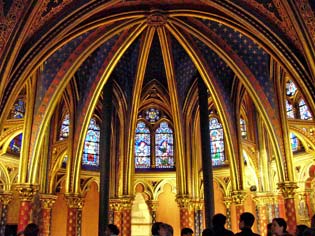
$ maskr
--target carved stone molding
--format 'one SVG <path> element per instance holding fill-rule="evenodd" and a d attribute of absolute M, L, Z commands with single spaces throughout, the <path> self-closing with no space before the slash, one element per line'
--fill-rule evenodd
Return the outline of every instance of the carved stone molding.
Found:
<path fill-rule="evenodd" d="M 150 15 L 147 17 L 147 21 L 148 25 L 155 26 L 155 27 L 159 27 L 165 25 L 167 21 L 167 17 L 168 18 L 166 14 L 165 14 L 161 11 L 156 11 L 154 12 Z"/>
<path fill-rule="evenodd" d="M 18 192 L 19 198 L 22 201 L 33 201 L 34 197 L 37 193 L 39 189 L 39 187 L 38 185 L 26 184 L 17 184 L 16 186 L 15 184 L 14 190 Z"/>
<path fill-rule="evenodd" d="M 224 203 L 227 209 L 228 207 L 228 210 L 231 206 L 232 202 L 232 197 L 224 197 Z"/>
<path fill-rule="evenodd" d="M 187 208 L 191 207 L 191 198 L 190 198 L 187 196 L 177 196 L 176 201 L 179 207 L 182 208 Z"/>
<path fill-rule="evenodd" d="M 0 193 L 0 200 L 1 204 L 6 205 L 7 205 L 12 201 L 13 197 L 13 193 L 9 192 L 2 192 L 4 193 Z"/>
<path fill-rule="evenodd" d="M 284 199 L 293 198 L 294 198 L 295 192 L 295 191 L 298 187 L 296 182 L 285 181 L 287 182 L 278 183 L 278 189 L 280 189 L 284 198 Z"/>
<path fill-rule="evenodd" d="M 245 200 L 247 196 L 246 192 L 244 191 L 233 191 L 231 195 L 232 200 L 232 204 L 233 203 L 236 205 L 243 205 Z"/>
<path fill-rule="evenodd" d="M 57 196 L 55 195 L 45 194 L 41 194 L 40 197 L 41 207 L 45 209 L 51 209 L 55 203 L 57 198 Z"/>
<path fill-rule="evenodd" d="M 78 194 L 65 194 L 65 198 L 68 206 L 70 208 L 82 209 L 84 205 L 84 198 Z"/>
<path fill-rule="evenodd" d="M 156 200 L 147 200 L 146 202 L 151 212 L 156 211 L 159 205 L 159 202 Z"/>
<path fill-rule="evenodd" d="M 253 199 L 258 207 L 262 206 L 266 206 L 268 204 L 272 204 L 274 200 L 273 201 L 274 197 L 273 194 L 269 193 L 263 193 L 265 192 L 258 193 L 258 192 L 254 195 Z"/>

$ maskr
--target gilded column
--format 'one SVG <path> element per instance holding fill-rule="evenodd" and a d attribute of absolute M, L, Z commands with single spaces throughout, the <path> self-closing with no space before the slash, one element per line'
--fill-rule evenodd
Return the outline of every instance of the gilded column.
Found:
<path fill-rule="evenodd" d="M 52 208 L 57 198 L 57 196 L 56 195 L 42 194 L 40 197 L 41 208 L 40 227 L 40 235 L 43 236 L 50 236 L 51 232 L 51 216 Z"/>
<path fill-rule="evenodd" d="M 121 230 L 122 222 L 122 214 L 123 206 L 119 199 L 110 199 L 109 202 L 109 206 L 110 210 L 112 213 L 112 220 L 110 220 L 108 221 L 114 224 Z"/>
<path fill-rule="evenodd" d="M 312 190 L 308 188 L 306 189 L 305 190 L 305 196 L 306 204 L 308 212 L 308 216 L 310 217 L 314 215 L 311 202 L 311 194 Z"/>
<path fill-rule="evenodd" d="M 258 230 L 259 234 L 263 235 L 267 235 L 267 225 L 269 221 L 268 220 L 268 203 L 270 203 L 270 196 L 264 193 L 256 193 L 254 200 L 256 204 L 257 210 L 257 222 Z"/>
<path fill-rule="evenodd" d="M 123 199 L 122 206 L 122 218 L 121 231 L 120 235 L 123 236 L 130 236 L 131 234 L 131 214 L 132 202 L 131 198 L 125 198 L 127 199 Z"/>
<path fill-rule="evenodd" d="M 15 189 L 18 193 L 20 201 L 19 215 L 18 220 L 18 232 L 23 231 L 26 226 L 31 220 L 32 209 L 32 205 L 34 198 L 38 191 L 38 187 L 37 185 L 25 184 L 20 184 L 15 186 Z"/>
<path fill-rule="evenodd" d="M 156 200 L 147 200 L 146 202 L 150 211 L 152 219 L 152 223 L 155 223 L 156 221 L 156 213 L 158 206 L 158 201 Z"/>
<path fill-rule="evenodd" d="M 68 207 L 67 223 L 67 227 L 66 232 L 67 230 L 67 236 L 80 236 L 81 234 L 82 211 L 82 210 L 84 203 L 84 198 L 83 198 L 77 194 L 66 194 L 65 197 Z"/>
<path fill-rule="evenodd" d="M 240 216 L 244 211 L 244 202 L 246 198 L 246 192 L 242 191 L 233 191 L 231 196 L 232 198 L 232 203 L 233 203 L 235 207 L 236 217 L 237 221 L 239 220 Z"/>
<path fill-rule="evenodd" d="M 231 210 L 232 198 L 230 197 L 225 197 L 224 199 L 224 203 L 226 207 L 226 221 L 227 229 L 231 230 L 232 229 L 231 220 Z"/>
<path fill-rule="evenodd" d="M 286 218 L 289 232 L 293 232 L 295 231 L 296 223 L 296 213 L 294 199 L 295 189 L 297 188 L 297 184 L 295 182 L 291 182 L 287 181 L 288 182 L 278 183 L 278 187 L 282 192 L 282 194 L 284 198 L 284 205 Z"/>
<path fill-rule="evenodd" d="M 192 203 L 193 204 L 194 214 L 194 235 L 201 235 L 204 228 L 203 223 L 203 204 L 204 206 L 203 200 L 197 200 Z"/>
<path fill-rule="evenodd" d="M 12 193 L 8 192 L 4 192 L 0 194 L 1 209 L 1 213 L 0 230 L 0 235 L 5 235 L 5 229 L 7 221 L 7 219 L 8 205 L 12 199 L 13 198 Z"/>
<path fill-rule="evenodd" d="M 194 227 L 194 213 L 193 208 L 191 204 L 191 199 L 186 197 L 177 197 L 176 202 L 177 200 L 178 205 L 180 208 L 180 227 L 183 228 L 187 227 L 192 228 Z"/>

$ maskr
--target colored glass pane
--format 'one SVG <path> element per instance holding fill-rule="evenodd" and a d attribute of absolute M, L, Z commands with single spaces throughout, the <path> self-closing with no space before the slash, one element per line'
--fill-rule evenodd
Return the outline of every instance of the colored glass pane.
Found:
<path fill-rule="evenodd" d="M 155 152 L 156 164 L 156 168 L 175 168 L 174 164 L 173 143 L 173 131 L 169 126 L 167 122 L 161 122 L 155 133 Z"/>
<path fill-rule="evenodd" d="M 157 110 L 153 108 L 150 108 L 150 109 L 146 111 L 146 120 L 150 121 L 151 122 L 155 122 L 159 120 L 159 113 L 161 113 Z"/>
<path fill-rule="evenodd" d="M 12 139 L 9 145 L 8 152 L 15 154 L 20 154 L 21 150 L 22 140 L 22 134 L 20 134 L 18 135 Z"/>
<path fill-rule="evenodd" d="M 24 117 L 25 113 L 25 104 L 23 99 L 21 98 L 20 98 L 16 100 L 13 106 L 13 108 L 10 113 L 10 118 L 13 119 L 20 119 Z"/>
<path fill-rule="evenodd" d="M 223 165 L 225 161 L 224 148 L 224 138 L 222 125 L 220 124 L 216 118 L 211 118 L 209 122 L 210 140 L 210 148 L 213 166 Z"/>
<path fill-rule="evenodd" d="M 135 143 L 135 168 L 150 168 L 150 154 L 151 147 L 150 132 L 145 123 L 141 121 L 140 120 L 137 124 L 136 130 Z"/>
<path fill-rule="evenodd" d="M 294 152 L 298 150 L 298 146 L 299 142 L 297 137 L 292 133 L 290 133 L 290 140 L 292 152 Z"/>
<path fill-rule="evenodd" d="M 289 100 L 286 100 L 286 105 L 287 117 L 290 118 L 294 118 L 293 106 L 287 101 Z"/>
<path fill-rule="evenodd" d="M 312 120 L 312 116 L 310 112 L 308 107 L 305 102 L 304 99 L 301 99 L 301 101 L 299 103 L 300 118 L 304 120 Z"/>
<path fill-rule="evenodd" d="M 294 81 L 289 80 L 288 82 L 287 80 L 286 87 L 286 95 L 289 96 L 293 96 L 297 90 L 297 89 L 294 83 L 292 82 Z"/>
<path fill-rule="evenodd" d="M 69 126 L 70 122 L 69 118 L 69 114 L 66 114 L 61 125 L 59 140 L 63 140 L 67 138 L 68 138 L 69 134 Z"/>
<path fill-rule="evenodd" d="M 244 119 L 240 119 L 240 124 L 241 134 L 242 138 L 246 139 L 247 137 L 246 123 Z"/>
<path fill-rule="evenodd" d="M 99 150 L 100 130 L 99 126 L 96 122 L 94 118 L 93 117 L 90 121 L 90 122 L 85 140 L 83 155 L 82 165 L 98 167 L 99 165 Z"/>

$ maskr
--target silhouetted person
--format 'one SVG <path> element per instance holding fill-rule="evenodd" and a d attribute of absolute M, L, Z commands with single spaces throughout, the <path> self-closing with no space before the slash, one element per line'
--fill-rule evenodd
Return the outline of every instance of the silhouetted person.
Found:
<path fill-rule="evenodd" d="M 267 236 L 273 236 L 272 231 L 272 223 L 268 223 L 267 226 Z"/>
<path fill-rule="evenodd" d="M 105 232 L 105 236 L 114 236 L 119 235 L 120 231 L 116 225 L 112 224 L 108 224 Z"/>
<path fill-rule="evenodd" d="M 38 236 L 39 234 L 39 229 L 38 225 L 34 223 L 31 223 L 27 225 L 24 230 L 23 233 L 24 236 Z"/>
<path fill-rule="evenodd" d="M 202 231 L 202 236 L 214 236 L 214 234 L 212 230 L 213 229 L 207 228 Z"/>
<path fill-rule="evenodd" d="M 303 235 L 304 236 L 315 236 L 315 228 L 308 228 L 304 230 Z"/>
<path fill-rule="evenodd" d="M 190 228 L 183 228 L 181 231 L 181 236 L 192 236 L 193 232 L 194 233 L 192 229 Z"/>
<path fill-rule="evenodd" d="M 213 229 L 212 227 L 213 235 L 216 236 L 233 236 L 234 234 L 233 232 L 225 228 L 226 220 L 226 216 L 220 213 L 215 215 L 214 215 L 212 219 Z"/>
<path fill-rule="evenodd" d="M 164 224 L 161 222 L 156 222 L 152 224 L 151 231 L 152 236 L 159 236 L 159 233 L 160 225 Z"/>
<path fill-rule="evenodd" d="M 315 228 L 315 214 L 314 214 L 311 219 L 311 228 Z"/>
<path fill-rule="evenodd" d="M 274 218 L 272 221 L 272 233 L 277 236 L 290 236 L 292 235 L 287 232 L 287 225 L 286 221 L 282 218 Z"/>
<path fill-rule="evenodd" d="M 296 228 L 295 235 L 298 236 L 303 236 L 303 232 L 308 228 L 308 226 L 301 224 L 299 225 L 297 225 Z"/>
<path fill-rule="evenodd" d="M 159 230 L 159 235 L 162 236 L 173 236 L 173 227 L 171 225 L 164 223 L 160 225 Z"/>
<path fill-rule="evenodd" d="M 254 215 L 248 212 L 245 212 L 240 215 L 239 225 L 239 229 L 242 231 L 235 234 L 237 236 L 259 236 L 259 234 L 253 233 L 251 227 L 253 226 L 255 219 Z"/>

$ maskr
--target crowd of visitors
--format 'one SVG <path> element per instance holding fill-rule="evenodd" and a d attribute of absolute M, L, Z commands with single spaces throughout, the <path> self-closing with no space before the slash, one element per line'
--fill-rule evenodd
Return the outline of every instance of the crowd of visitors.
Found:
<path fill-rule="evenodd" d="M 225 228 L 226 220 L 226 216 L 220 213 L 213 216 L 212 221 L 212 228 L 207 228 L 202 231 L 202 236 L 261 236 L 252 231 L 252 227 L 255 221 L 255 218 L 253 214 L 249 212 L 245 212 L 240 215 L 239 224 L 239 229 L 240 231 L 234 234 L 233 232 Z M 271 223 L 267 224 L 267 236 L 315 236 L 315 214 L 311 220 L 311 227 L 304 225 L 297 225 L 296 229 L 294 234 L 290 234 L 287 230 L 287 225 L 286 221 L 282 218 L 274 218 Z M 160 222 L 156 222 L 152 224 L 151 232 L 152 236 L 173 236 L 174 231 L 172 226 L 166 223 Z M 39 227 L 33 223 L 29 223 L 23 231 L 17 235 L 32 236 L 39 236 Z M 118 236 L 120 232 L 119 228 L 113 224 L 108 224 L 105 232 L 105 236 Z M 194 232 L 191 228 L 183 228 L 181 231 L 181 236 L 193 236 Z"/>

